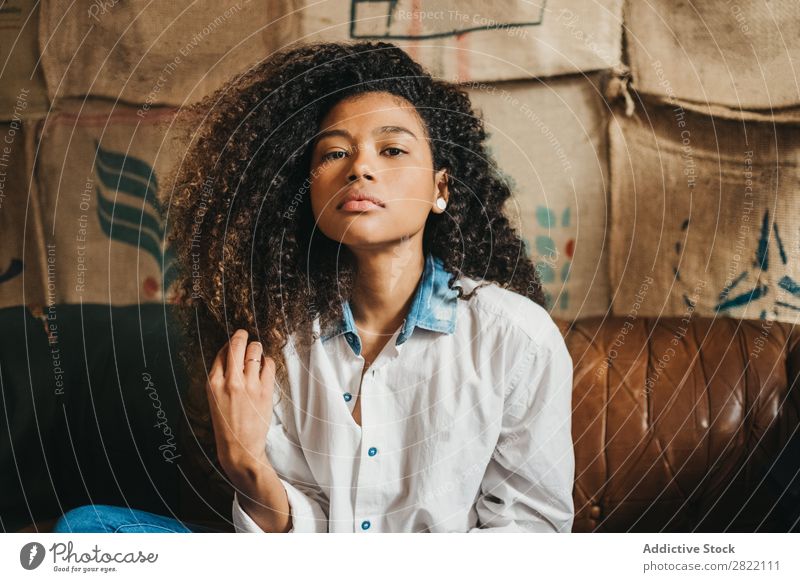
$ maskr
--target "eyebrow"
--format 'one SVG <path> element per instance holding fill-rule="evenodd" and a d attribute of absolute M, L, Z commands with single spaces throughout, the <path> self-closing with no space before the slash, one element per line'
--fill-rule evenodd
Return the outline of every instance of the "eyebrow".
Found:
<path fill-rule="evenodd" d="M 409 135 L 416 140 L 417 136 L 410 130 L 401 126 L 382 126 L 372 131 L 372 135 L 383 135 L 400 133 Z M 315 144 L 326 138 L 331 137 L 338 136 L 352 139 L 352 135 L 347 130 L 337 129 L 323 131 L 316 137 Z"/>

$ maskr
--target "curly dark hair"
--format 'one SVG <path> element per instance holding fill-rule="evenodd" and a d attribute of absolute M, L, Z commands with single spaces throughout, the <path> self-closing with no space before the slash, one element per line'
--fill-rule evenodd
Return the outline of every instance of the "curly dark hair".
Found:
<path fill-rule="evenodd" d="M 275 54 L 197 103 L 181 111 L 177 123 L 191 132 L 190 147 L 170 181 L 168 227 L 180 269 L 175 288 L 178 304 L 185 308 L 187 366 L 196 372 L 189 389 L 189 414 L 195 434 L 213 451 L 213 437 L 205 393 L 205 374 L 216 352 L 236 329 L 243 328 L 263 343 L 265 354 L 277 361 L 279 386 L 286 370 L 281 351 L 292 333 L 300 340 L 309 339 L 312 321 L 318 317 L 323 325 L 342 315 L 341 300 L 349 298 L 354 279 L 354 262 L 344 247 L 316 230 L 309 197 L 310 159 L 313 141 L 327 112 L 343 99 L 367 92 L 386 92 L 403 98 L 415 107 L 427 131 L 435 169 L 448 168 L 448 213 L 430 214 L 423 233 L 423 249 L 441 258 L 461 299 L 469 300 L 475 292 L 466 294 L 454 282 L 461 274 L 515 291 L 544 306 L 545 301 L 539 278 L 520 237 L 502 211 L 512 192 L 486 148 L 486 134 L 481 117 L 474 112 L 467 92 L 455 84 L 435 79 L 403 50 L 388 42 L 310 43 Z"/>

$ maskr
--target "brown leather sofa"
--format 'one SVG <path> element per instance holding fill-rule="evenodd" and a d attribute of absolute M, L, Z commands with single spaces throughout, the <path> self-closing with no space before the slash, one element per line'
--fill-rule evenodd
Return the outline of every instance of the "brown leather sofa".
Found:
<path fill-rule="evenodd" d="M 708 531 L 776 532 L 795 531 L 800 517 L 798 428 L 800 424 L 800 337 L 795 326 L 783 323 L 697 318 L 692 320 L 609 317 L 559 323 L 574 361 L 573 430 L 576 458 L 574 532 L 675 532 Z M 169 512 L 190 521 L 219 524 L 220 529 L 230 531 L 228 512 L 230 491 L 209 491 L 203 471 L 186 464 Z M 35 518 L 23 531 L 47 531 L 55 520 Z M 175 477 L 169 476 L 158 492 L 174 485 Z M 132 373 L 132 384 L 140 383 Z"/>
<path fill-rule="evenodd" d="M 800 508 L 798 494 L 800 403 L 800 337 L 796 326 L 777 322 L 697 318 L 693 320 L 610 317 L 560 324 L 574 361 L 573 434 L 576 455 L 575 512 L 574 532 L 796 531 Z"/>

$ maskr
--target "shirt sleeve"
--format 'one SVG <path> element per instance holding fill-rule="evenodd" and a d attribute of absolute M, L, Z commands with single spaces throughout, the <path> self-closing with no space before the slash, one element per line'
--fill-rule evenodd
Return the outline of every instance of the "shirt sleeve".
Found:
<path fill-rule="evenodd" d="M 328 529 L 328 518 L 326 513 L 328 505 L 326 496 L 316 482 L 303 452 L 288 423 L 284 424 L 277 413 L 276 402 L 267 438 L 266 452 L 286 491 L 292 519 L 292 528 L 286 533 L 326 533 Z M 263 531 L 241 506 L 235 492 L 232 509 L 234 529 L 237 533 L 263 533 Z"/>
<path fill-rule="evenodd" d="M 482 481 L 476 507 L 479 526 L 470 529 L 469 533 L 498 532 L 571 532 L 574 516 L 574 508 L 572 495 L 575 467 L 574 451 L 571 432 L 573 363 L 560 332 L 556 326 L 550 340 L 528 348 L 515 366 L 508 386 L 501 429 L 497 444 Z"/>

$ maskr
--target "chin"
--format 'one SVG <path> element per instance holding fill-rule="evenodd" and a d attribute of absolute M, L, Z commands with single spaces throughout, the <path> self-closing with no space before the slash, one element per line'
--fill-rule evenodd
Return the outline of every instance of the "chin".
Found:
<path fill-rule="evenodd" d="M 391 242 L 394 238 L 387 238 L 385 231 L 374 232 L 370 231 L 364 232 L 354 232 L 352 229 L 340 238 L 342 244 L 350 248 L 364 248 L 381 246 Z"/>
<path fill-rule="evenodd" d="M 385 224 L 381 224 L 382 221 L 374 221 L 362 216 L 354 219 L 341 221 L 332 228 L 324 229 L 320 228 L 326 236 L 331 239 L 347 246 L 357 247 L 384 244 L 392 240 L 389 230 Z"/>

